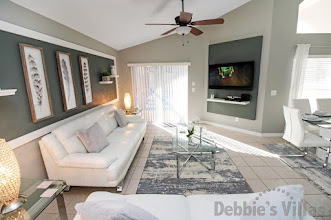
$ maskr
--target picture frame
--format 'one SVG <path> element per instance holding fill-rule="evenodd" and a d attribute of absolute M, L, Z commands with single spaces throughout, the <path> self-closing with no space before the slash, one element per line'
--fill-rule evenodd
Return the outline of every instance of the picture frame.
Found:
<path fill-rule="evenodd" d="M 58 67 L 59 76 L 61 85 L 62 96 L 63 98 L 64 108 L 65 112 L 77 109 L 77 100 L 75 90 L 73 75 L 73 69 L 71 59 L 71 54 L 66 52 L 56 51 L 56 56 Z"/>
<path fill-rule="evenodd" d="M 26 44 L 19 43 L 19 45 L 24 75 L 27 92 L 30 108 L 33 124 L 53 117 L 54 116 L 50 94 L 46 68 L 45 63 L 43 48 Z"/>
<path fill-rule="evenodd" d="M 93 102 L 93 98 L 91 82 L 89 65 L 89 61 L 88 57 L 84 56 L 79 56 L 80 69 L 82 85 L 83 92 L 84 98 L 84 104 L 87 105 Z"/>

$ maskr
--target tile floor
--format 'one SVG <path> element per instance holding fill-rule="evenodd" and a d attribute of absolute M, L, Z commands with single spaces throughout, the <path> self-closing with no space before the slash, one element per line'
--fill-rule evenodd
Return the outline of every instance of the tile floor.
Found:
<path fill-rule="evenodd" d="M 331 220 L 331 196 L 326 196 L 307 180 L 296 172 L 277 159 L 259 155 L 252 152 L 226 150 L 229 155 L 240 171 L 254 192 L 257 192 L 288 184 L 303 184 L 305 192 L 305 201 L 310 212 L 317 220 Z M 135 194 L 151 147 L 154 136 L 171 136 L 171 134 L 163 128 L 153 124 L 148 124 L 144 140 L 141 145 L 137 153 L 125 178 L 124 187 L 122 194 Z M 262 145 L 265 144 L 281 143 L 285 141 L 279 137 L 259 137 L 232 131 L 214 126 L 203 125 L 210 131 L 244 143 L 254 147 L 254 149 L 270 152 Z M 84 202 L 88 195 L 95 191 L 103 191 L 116 192 L 116 188 L 100 188 L 78 187 L 72 187 L 71 191 L 63 194 L 64 196 L 69 219 L 73 219 L 76 213 L 75 208 L 75 203 Z M 54 202 L 37 218 L 40 220 L 55 220 L 59 219 L 56 201 Z"/>

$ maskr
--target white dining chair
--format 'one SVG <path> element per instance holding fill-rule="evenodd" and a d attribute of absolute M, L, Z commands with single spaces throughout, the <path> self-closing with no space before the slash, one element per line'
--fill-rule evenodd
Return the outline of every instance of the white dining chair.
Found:
<path fill-rule="evenodd" d="M 294 108 L 299 109 L 302 114 L 310 114 L 312 113 L 311 108 L 311 107 L 309 99 L 292 99 L 293 107 Z"/>
<path fill-rule="evenodd" d="M 304 124 L 303 126 L 302 116 L 299 109 L 292 108 L 285 106 L 283 106 L 285 122 L 286 123 L 283 138 L 284 139 L 289 142 L 293 145 L 298 148 L 304 148 L 304 154 L 299 156 L 303 156 L 307 155 L 307 148 L 312 147 L 319 147 L 326 148 L 326 158 L 323 167 L 327 167 L 330 150 L 331 142 L 309 132 L 304 130 Z"/>
<path fill-rule="evenodd" d="M 292 99 L 292 103 L 294 108 L 297 109 L 299 109 L 302 114 L 302 115 L 307 114 L 312 114 L 311 107 L 309 99 Z M 311 125 L 307 123 L 304 123 L 304 129 L 316 135 L 319 135 L 320 133 L 320 128 Z"/>
<path fill-rule="evenodd" d="M 316 99 L 317 105 L 317 109 L 323 111 L 327 111 L 325 112 L 331 113 L 331 98 L 324 98 L 322 99 Z"/>
<path fill-rule="evenodd" d="M 322 99 L 316 99 L 317 107 L 317 109 L 321 111 L 325 111 L 329 113 L 331 113 L 331 98 L 324 98 Z M 328 140 L 331 140 L 331 129 L 321 128 L 319 134 L 319 135 Z"/>

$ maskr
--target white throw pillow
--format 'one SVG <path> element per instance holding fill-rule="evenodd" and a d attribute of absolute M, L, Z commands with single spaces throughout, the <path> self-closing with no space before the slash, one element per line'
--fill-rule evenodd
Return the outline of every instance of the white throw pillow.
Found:
<path fill-rule="evenodd" d="M 248 216 L 249 208 L 246 208 L 246 215 L 241 215 L 241 220 L 300 220 L 302 215 L 306 214 L 303 210 L 303 199 L 304 189 L 302 185 L 289 185 L 285 186 L 277 187 L 271 190 L 260 192 L 253 200 L 249 201 L 246 207 L 250 207 L 252 211 Z M 255 208 L 255 214 L 253 212 Z M 260 211 L 256 210 L 260 209 Z M 301 213 L 299 213 L 301 209 Z"/>
<path fill-rule="evenodd" d="M 158 218 L 153 215 L 145 210 L 136 206 L 131 204 L 124 201 L 108 200 L 104 200 L 102 201 L 92 201 L 81 203 L 76 204 L 75 208 L 79 215 L 82 220 L 157 220 Z"/>
<path fill-rule="evenodd" d="M 116 110 L 114 111 L 115 113 L 115 118 L 117 121 L 120 127 L 125 127 L 129 122 L 125 113 L 121 108 L 120 110 Z"/>
<path fill-rule="evenodd" d="M 104 132 L 98 122 L 95 122 L 92 126 L 87 129 L 83 129 L 77 132 L 77 135 L 89 153 L 98 153 L 104 149 L 105 147 L 109 145 L 109 142 Z"/>

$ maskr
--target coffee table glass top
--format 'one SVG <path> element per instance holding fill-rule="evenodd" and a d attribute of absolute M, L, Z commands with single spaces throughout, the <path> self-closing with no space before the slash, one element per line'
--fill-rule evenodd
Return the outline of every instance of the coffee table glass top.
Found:
<path fill-rule="evenodd" d="M 46 189 L 37 189 L 37 188 L 41 183 L 45 181 L 50 181 L 48 180 L 44 180 L 26 179 L 22 179 L 21 181 L 20 194 L 26 195 L 27 199 L 27 200 L 20 209 L 20 211 L 22 215 L 20 219 L 34 219 L 39 216 L 44 209 L 60 194 L 61 194 L 66 187 L 66 183 L 63 181 L 53 181 L 53 183 Z M 41 198 L 40 195 L 46 191 L 48 189 L 57 189 L 57 190 L 51 197 L 45 198 Z M 13 213 L 9 213 L 4 216 L 0 216 L 1 220 L 1 217 L 8 218 L 10 214 L 13 215 L 17 215 L 17 211 L 14 211 Z"/>
<path fill-rule="evenodd" d="M 173 152 L 181 154 L 182 153 L 216 153 L 220 151 L 220 148 L 217 147 L 212 137 L 205 128 L 197 126 L 194 126 L 195 130 L 195 133 L 189 138 L 185 135 L 187 135 L 187 127 L 183 126 L 178 126 L 177 125 L 175 134 L 173 137 Z"/>

